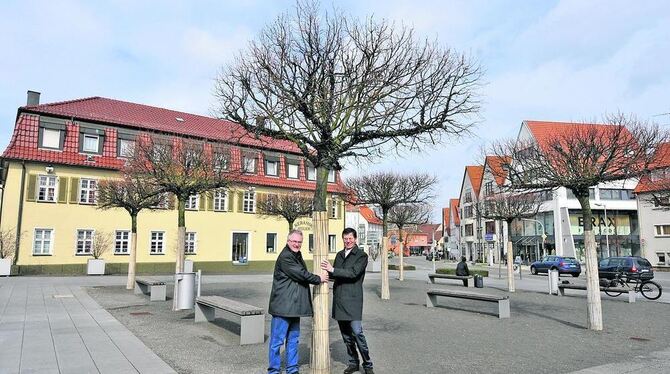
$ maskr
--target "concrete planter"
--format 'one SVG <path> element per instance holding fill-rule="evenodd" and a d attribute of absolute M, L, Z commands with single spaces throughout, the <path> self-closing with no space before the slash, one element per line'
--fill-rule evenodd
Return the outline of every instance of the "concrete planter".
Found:
<path fill-rule="evenodd" d="M 378 257 L 376 261 L 374 261 L 371 259 L 369 259 L 367 269 L 368 272 L 376 273 L 381 272 L 381 259 L 379 258 Z"/>
<path fill-rule="evenodd" d="M 105 261 L 102 259 L 89 259 L 87 265 L 87 274 L 90 275 L 104 275 L 105 273 Z"/>
<path fill-rule="evenodd" d="M 9 276 L 11 272 L 12 259 L 10 258 L 2 258 L 4 259 L 0 259 L 0 276 Z"/>

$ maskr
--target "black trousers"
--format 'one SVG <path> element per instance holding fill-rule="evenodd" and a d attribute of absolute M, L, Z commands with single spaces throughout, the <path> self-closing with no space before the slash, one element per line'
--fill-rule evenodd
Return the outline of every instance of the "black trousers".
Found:
<path fill-rule="evenodd" d="M 356 366 L 360 364 L 358 353 L 359 351 L 363 362 L 363 368 L 372 368 L 373 364 L 369 355 L 369 349 L 364 335 L 362 329 L 362 325 L 361 321 L 338 321 L 339 328 L 344 342 L 347 349 L 347 353 L 349 357 L 349 365 Z"/>

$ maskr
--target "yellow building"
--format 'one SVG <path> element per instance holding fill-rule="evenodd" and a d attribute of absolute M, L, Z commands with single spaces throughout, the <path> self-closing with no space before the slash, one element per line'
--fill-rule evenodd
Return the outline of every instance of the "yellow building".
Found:
<path fill-rule="evenodd" d="M 97 97 L 39 105 L 39 93 L 28 92 L 28 105 L 18 109 L 13 137 L 3 155 L 2 200 L 0 207 L 0 226 L 5 230 L 14 229 L 20 232 L 15 271 L 21 274 L 58 273 L 83 274 L 95 235 L 105 232 L 113 238 L 112 250 L 102 256 L 107 264 L 107 273 L 122 273 L 126 271 L 130 237 L 130 217 L 124 209 L 98 210 L 96 203 L 96 185 L 101 179 L 117 177 L 138 135 L 149 133 L 162 136 L 228 143 L 233 165 L 245 165 L 244 180 L 225 191 L 191 197 L 186 212 L 186 258 L 194 261 L 195 269 L 211 272 L 265 271 L 271 269 L 278 254 L 285 244 L 288 225 L 282 217 L 268 217 L 256 213 L 256 201 L 260 195 L 315 190 L 315 172 L 294 144 L 286 141 L 260 140 L 246 135 L 238 124 L 222 120 L 138 104 Z M 142 211 L 138 217 L 137 255 L 138 273 L 173 272 L 176 256 L 177 230 L 177 211 L 171 203 L 158 209 Z M 344 191 L 338 172 L 329 174 L 329 250 L 333 255 L 342 245 L 340 234 L 344 227 L 344 203 L 340 196 Z M 295 227 L 304 231 L 303 256 L 309 261 L 312 244 L 311 219 L 299 219 Z"/>

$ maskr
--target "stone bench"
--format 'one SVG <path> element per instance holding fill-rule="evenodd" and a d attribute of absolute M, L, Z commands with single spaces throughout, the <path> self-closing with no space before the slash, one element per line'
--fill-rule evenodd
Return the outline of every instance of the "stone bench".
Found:
<path fill-rule="evenodd" d="M 444 274 L 437 274 L 431 273 L 433 274 L 428 274 L 428 277 L 431 284 L 435 284 L 435 279 L 448 279 L 466 281 L 466 286 L 469 288 L 474 288 L 474 280 L 472 275 L 467 276 L 463 276 Z"/>
<path fill-rule="evenodd" d="M 600 289 L 601 292 L 608 291 L 619 293 L 628 293 L 628 303 L 634 303 L 636 299 L 636 295 L 634 290 L 626 288 L 606 287 L 601 286 Z M 559 284 L 558 289 L 561 296 L 565 296 L 565 289 L 581 290 L 585 290 L 587 289 L 585 285 L 567 284 Z"/>
<path fill-rule="evenodd" d="M 498 305 L 498 318 L 510 318 L 510 305 L 508 296 L 500 296 L 469 292 L 455 291 L 440 289 L 429 289 L 427 292 L 427 307 L 432 307 L 436 306 L 436 300 L 437 296 L 483 301 L 490 302 L 496 302 Z"/>
<path fill-rule="evenodd" d="M 240 345 L 264 343 L 265 317 L 263 309 L 258 307 L 247 304 L 219 296 L 202 296 L 196 298 L 195 309 L 195 322 L 213 321 L 215 318 L 215 312 L 217 309 L 240 317 Z"/>
<path fill-rule="evenodd" d="M 135 287 L 134 294 L 149 294 L 151 301 L 166 301 L 166 283 L 153 278 L 145 277 L 137 277 L 135 280 Z"/>

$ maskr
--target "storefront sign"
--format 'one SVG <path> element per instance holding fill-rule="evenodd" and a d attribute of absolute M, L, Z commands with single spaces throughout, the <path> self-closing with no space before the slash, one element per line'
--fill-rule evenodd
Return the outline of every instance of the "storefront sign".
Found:
<path fill-rule="evenodd" d="M 603 213 L 600 215 L 593 215 L 592 220 L 593 231 L 595 235 L 630 235 L 631 231 L 630 222 L 630 217 L 627 215 L 607 215 L 607 222 Z M 583 219 L 581 215 L 570 214 L 571 233 L 574 235 L 583 235 L 584 230 Z"/>
<path fill-rule="evenodd" d="M 298 218 L 294 223 L 294 229 L 300 230 L 303 231 L 312 231 L 312 219 L 310 218 Z"/>

